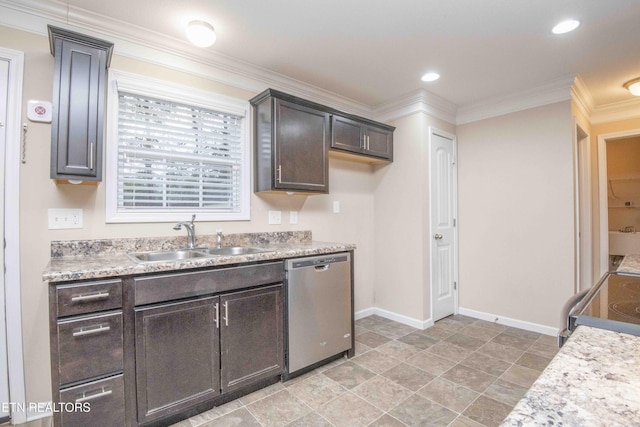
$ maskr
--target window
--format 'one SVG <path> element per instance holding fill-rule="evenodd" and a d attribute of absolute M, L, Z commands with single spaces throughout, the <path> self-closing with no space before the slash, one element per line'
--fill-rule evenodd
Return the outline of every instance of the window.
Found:
<path fill-rule="evenodd" d="M 107 151 L 107 222 L 154 222 L 183 220 L 192 213 L 205 220 L 249 220 L 249 166 L 247 121 L 246 116 L 247 102 L 111 70 L 110 81 Z"/>

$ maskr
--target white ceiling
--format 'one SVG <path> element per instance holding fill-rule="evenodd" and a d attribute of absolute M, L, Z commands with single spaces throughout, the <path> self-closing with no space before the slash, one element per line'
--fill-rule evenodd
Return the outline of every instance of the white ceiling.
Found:
<path fill-rule="evenodd" d="M 559 79 L 580 75 L 597 106 L 619 103 L 635 98 L 622 88 L 623 83 L 640 75 L 640 0 L 318 0 L 65 0 L 66 4 L 156 32 L 178 40 L 184 40 L 184 25 L 191 19 L 207 19 L 216 29 L 219 38 L 212 47 L 197 51 L 202 55 L 222 55 L 265 68 L 373 107 L 392 101 L 423 88 L 461 107 L 541 86 Z M 559 21 L 568 17 L 578 19 L 583 23 L 575 32 L 563 35 L 553 35 L 550 30 Z M 439 72 L 442 79 L 432 83 L 420 82 L 421 74 L 432 70 Z"/>

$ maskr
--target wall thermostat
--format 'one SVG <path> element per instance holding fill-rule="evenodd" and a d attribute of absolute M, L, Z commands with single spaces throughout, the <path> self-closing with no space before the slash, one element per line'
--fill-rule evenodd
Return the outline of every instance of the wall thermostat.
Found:
<path fill-rule="evenodd" d="M 27 113 L 28 119 L 34 122 L 41 122 L 50 123 L 52 119 L 52 106 L 51 102 L 44 101 L 28 100 L 28 106 Z"/>

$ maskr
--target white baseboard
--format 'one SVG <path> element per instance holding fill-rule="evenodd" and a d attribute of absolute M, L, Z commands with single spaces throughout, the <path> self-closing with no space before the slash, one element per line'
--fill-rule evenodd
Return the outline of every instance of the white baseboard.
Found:
<path fill-rule="evenodd" d="M 552 336 L 557 336 L 559 331 L 557 328 L 511 318 L 459 307 L 458 314 L 503 325 Z M 431 318 L 423 321 L 406 316 L 376 307 L 371 307 L 355 313 L 355 319 L 358 320 L 375 314 L 376 315 L 413 327 L 423 330 L 435 324 Z"/>
<path fill-rule="evenodd" d="M 429 319 L 423 321 L 399 314 L 390 311 L 375 307 L 371 307 L 363 310 L 361 310 L 355 313 L 355 319 L 357 320 L 374 314 L 415 328 L 423 330 L 433 325 L 433 321 Z"/>
<path fill-rule="evenodd" d="M 478 319 L 500 324 L 525 330 L 540 333 L 545 335 L 554 336 L 558 336 L 559 329 L 557 328 L 507 317 L 499 315 L 477 311 L 475 310 L 459 307 L 459 314 Z"/>

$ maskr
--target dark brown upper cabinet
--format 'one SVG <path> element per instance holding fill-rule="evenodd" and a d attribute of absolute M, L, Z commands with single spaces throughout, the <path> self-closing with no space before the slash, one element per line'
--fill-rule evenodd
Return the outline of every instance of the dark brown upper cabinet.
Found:
<path fill-rule="evenodd" d="M 105 104 L 106 70 L 109 65 L 113 48 L 113 43 L 48 25 L 51 53 L 55 56 L 51 154 L 51 178 L 59 181 L 76 180 L 98 182 L 102 180 L 103 127 Z"/>
<path fill-rule="evenodd" d="M 333 114 L 332 117 L 332 128 L 331 149 L 362 155 L 372 158 L 371 161 L 381 160 L 382 161 L 393 161 L 393 127 Z"/>
<path fill-rule="evenodd" d="M 269 89 L 252 99 L 254 128 L 255 192 L 274 191 L 313 193 L 328 193 L 328 150 L 330 142 L 330 114 L 320 109 L 313 103 Z"/>

